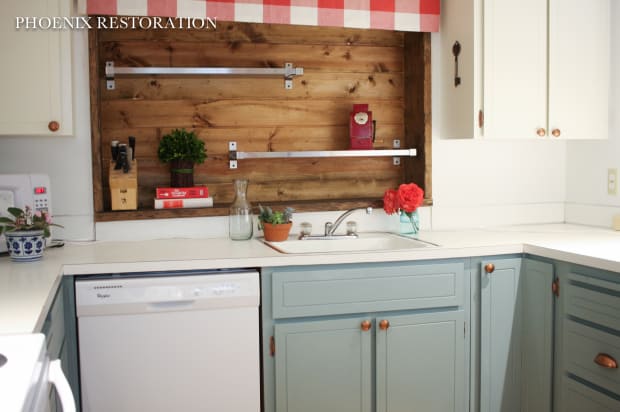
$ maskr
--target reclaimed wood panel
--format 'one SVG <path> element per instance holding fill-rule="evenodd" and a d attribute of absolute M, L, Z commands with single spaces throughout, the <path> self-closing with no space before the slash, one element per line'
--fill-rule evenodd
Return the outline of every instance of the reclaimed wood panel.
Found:
<path fill-rule="evenodd" d="M 101 57 L 102 61 L 113 60 L 118 67 L 246 67 L 281 68 L 289 61 L 296 67 L 302 67 L 304 71 L 325 72 L 385 73 L 403 71 L 402 48 L 391 48 L 360 46 L 322 46 L 312 45 L 304 47 L 300 45 L 283 45 L 273 46 L 262 44 L 250 44 L 233 48 L 225 45 L 199 44 L 201 46 L 164 42 L 131 42 L 130 44 L 108 43 Z"/>
<path fill-rule="evenodd" d="M 169 76 L 117 77 L 115 90 L 105 90 L 105 100 L 129 99 L 134 100 L 165 100 L 188 99 L 192 100 L 239 99 L 280 99 L 284 100 L 295 99 L 381 99 L 386 100 L 403 99 L 403 73 L 330 73 L 306 71 L 303 76 L 294 78 L 294 89 L 286 90 L 283 86 L 283 78 L 265 78 L 258 82 L 256 78 L 244 77 Z M 103 79 L 99 89 L 106 89 Z"/>
<path fill-rule="evenodd" d="M 236 100 L 196 101 L 188 100 L 111 100 L 102 102 L 102 122 L 108 127 L 116 128 L 131 127 L 245 127 L 294 126 L 298 125 L 341 126 L 348 123 L 348 117 L 354 103 L 330 100 L 257 100 L 247 99 L 242 101 Z M 402 123 L 404 118 L 403 105 L 401 101 L 389 102 L 367 100 L 373 112 L 373 118 L 379 123 Z"/>
<path fill-rule="evenodd" d="M 357 206 L 370 202 L 379 203 L 385 190 L 411 180 L 430 187 L 430 170 L 425 163 L 402 159 L 401 165 L 395 166 L 391 158 L 241 159 L 236 170 L 228 169 L 228 141 L 235 140 L 240 151 L 343 150 L 349 147 L 348 120 L 353 104 L 368 103 L 377 123 L 375 148 L 391 149 L 395 138 L 400 140 L 403 147 L 416 147 L 422 154 L 430 140 L 430 78 L 416 73 L 430 73 L 430 55 L 423 50 L 423 34 L 384 31 L 236 23 L 226 23 L 225 27 L 214 31 L 180 30 L 99 30 L 92 37 L 90 44 L 91 83 L 93 106 L 93 164 L 97 166 L 95 193 L 96 220 L 103 220 L 212 215 L 226 215 L 233 196 L 233 179 L 249 178 L 249 198 L 252 203 L 297 205 L 300 211 Z M 216 206 L 212 209 L 152 211 L 155 187 L 169 185 L 169 168 L 157 160 L 157 149 L 160 138 L 174 128 L 193 129 L 205 143 L 208 157 L 205 163 L 195 167 L 195 184 L 208 184 Z M 115 90 L 106 90 L 103 63 L 112 59 L 117 66 L 258 67 L 282 67 L 286 61 L 304 69 L 304 75 L 295 77 L 293 90 L 284 90 L 282 78 L 197 76 L 117 76 Z M 111 139 L 126 142 L 129 135 L 137 139 L 136 157 L 139 163 L 139 210 L 135 212 L 110 212 L 108 174 Z"/>

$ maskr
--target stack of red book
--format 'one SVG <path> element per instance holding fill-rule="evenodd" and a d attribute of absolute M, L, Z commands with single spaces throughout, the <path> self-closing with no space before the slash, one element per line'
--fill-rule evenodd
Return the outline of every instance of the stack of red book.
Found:
<path fill-rule="evenodd" d="M 207 186 L 193 186 L 191 187 L 168 187 L 156 188 L 156 197 L 154 200 L 154 209 L 186 208 L 213 207 L 213 199 L 209 195 Z"/>

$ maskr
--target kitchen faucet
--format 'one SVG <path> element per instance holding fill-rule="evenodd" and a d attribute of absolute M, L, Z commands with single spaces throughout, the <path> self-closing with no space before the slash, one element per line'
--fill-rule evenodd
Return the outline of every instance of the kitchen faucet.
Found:
<path fill-rule="evenodd" d="M 325 236 L 334 236 L 334 234 L 337 229 L 344 220 L 356 210 L 365 210 L 367 215 L 372 213 L 372 207 L 356 208 L 350 209 L 341 214 L 334 223 L 328 222 L 325 223 Z"/>

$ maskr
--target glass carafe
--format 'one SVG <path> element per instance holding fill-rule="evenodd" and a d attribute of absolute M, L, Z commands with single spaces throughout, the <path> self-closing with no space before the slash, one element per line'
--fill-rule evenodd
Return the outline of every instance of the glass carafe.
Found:
<path fill-rule="evenodd" d="M 231 240 L 247 240 L 253 237 L 253 222 L 252 209 L 251 205 L 247 199 L 247 192 L 248 180 L 244 179 L 234 180 L 235 197 L 229 211 L 229 235 Z"/>

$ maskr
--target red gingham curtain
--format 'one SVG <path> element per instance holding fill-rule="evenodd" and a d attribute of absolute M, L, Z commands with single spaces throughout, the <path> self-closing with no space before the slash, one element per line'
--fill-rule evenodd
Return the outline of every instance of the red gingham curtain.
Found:
<path fill-rule="evenodd" d="M 439 30 L 440 0 L 87 0 L 87 14 L 94 15 L 142 16 L 217 18 L 217 20 L 226 21 L 290 24 L 360 28 L 366 28 L 408 31 L 435 32 Z"/>

